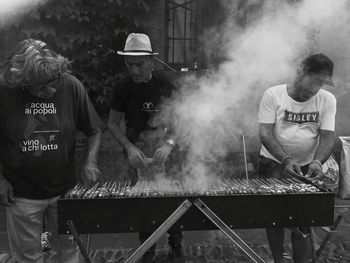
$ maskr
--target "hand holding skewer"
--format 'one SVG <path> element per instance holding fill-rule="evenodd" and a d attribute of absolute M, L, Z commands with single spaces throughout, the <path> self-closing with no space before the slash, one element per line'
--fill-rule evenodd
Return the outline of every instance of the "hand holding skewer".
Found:
<path fill-rule="evenodd" d="M 156 150 L 154 154 L 153 160 L 152 164 L 158 166 L 163 166 L 165 163 L 172 149 L 172 145 L 171 147 L 170 145 L 165 143 L 166 144 L 164 144 L 158 148 Z"/>
<path fill-rule="evenodd" d="M 100 175 L 100 171 L 98 168 L 96 163 L 92 162 L 86 162 L 84 166 L 83 165 L 82 177 L 83 181 L 86 186 L 91 185 L 91 184 L 96 182 L 98 179 Z"/>
<path fill-rule="evenodd" d="M 284 164 L 284 171 L 289 175 L 299 176 L 303 176 L 303 173 L 302 173 L 300 164 L 296 162 L 293 158 L 288 156 L 287 158 L 283 159 L 282 164 L 283 166 Z"/>
<path fill-rule="evenodd" d="M 136 168 L 143 168 L 145 165 L 144 158 L 146 158 L 145 154 L 137 147 L 134 145 L 132 145 L 126 149 L 128 156 L 128 158 L 132 166 L 133 166 Z"/>
<path fill-rule="evenodd" d="M 312 161 L 309 165 L 307 173 L 305 176 L 308 178 L 310 178 L 311 181 L 319 185 L 321 185 L 323 184 L 323 180 L 325 176 L 325 175 L 323 172 L 322 164 L 318 161 Z"/>

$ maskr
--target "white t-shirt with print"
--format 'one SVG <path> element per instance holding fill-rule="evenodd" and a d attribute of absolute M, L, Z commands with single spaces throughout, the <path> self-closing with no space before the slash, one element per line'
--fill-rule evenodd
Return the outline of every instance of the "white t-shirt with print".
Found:
<path fill-rule="evenodd" d="M 274 129 L 274 135 L 276 139 L 285 151 L 287 155 L 291 156 L 303 166 L 311 162 L 315 153 L 318 144 L 319 136 L 319 130 L 325 130 L 334 131 L 335 125 L 336 101 L 335 97 L 330 92 L 320 89 L 319 92 L 307 101 L 303 102 L 299 102 L 292 99 L 287 92 L 287 84 L 270 87 L 265 92 L 260 103 L 258 118 L 259 123 L 266 123 L 275 124 Z M 262 145 L 260 153 L 263 156 L 279 162 L 275 157 L 271 155 L 267 149 Z"/>

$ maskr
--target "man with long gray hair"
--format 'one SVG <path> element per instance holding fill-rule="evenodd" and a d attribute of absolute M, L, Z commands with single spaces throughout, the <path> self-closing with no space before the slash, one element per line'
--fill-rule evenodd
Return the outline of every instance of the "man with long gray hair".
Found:
<path fill-rule="evenodd" d="M 76 184 L 74 152 L 75 146 L 75 135 L 77 129 L 83 131 L 88 137 L 89 148 L 87 158 L 83 168 L 83 178 L 88 182 L 96 181 L 99 173 L 97 166 L 97 155 L 100 142 L 101 130 L 100 121 L 86 92 L 80 81 L 70 74 L 70 64 L 68 59 L 47 48 L 45 43 L 39 40 L 28 39 L 19 43 L 5 64 L 0 81 L 0 164 L 2 168 L 0 172 L 0 205 L 6 206 L 8 235 L 13 262 L 44 262 L 41 244 L 41 235 L 45 218 L 46 227 L 53 235 L 52 243 L 57 252 L 57 262 L 79 262 L 79 254 L 76 246 L 64 236 L 59 237 L 57 228 L 57 199 Z"/>

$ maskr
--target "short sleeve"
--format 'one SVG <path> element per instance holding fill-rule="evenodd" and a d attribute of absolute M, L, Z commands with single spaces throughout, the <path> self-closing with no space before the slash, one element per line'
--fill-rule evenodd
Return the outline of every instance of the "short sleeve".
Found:
<path fill-rule="evenodd" d="M 325 130 L 334 131 L 335 129 L 335 125 L 336 105 L 336 99 L 333 94 L 326 92 L 327 96 L 325 102 L 324 111 L 322 112 L 320 128 L 321 130 Z"/>
<path fill-rule="evenodd" d="M 84 87 L 78 79 L 74 78 L 75 85 L 74 83 L 77 105 L 77 129 L 83 132 L 88 136 L 94 135 L 101 130 L 101 122 L 99 117 L 95 110 L 93 105 Z"/>
<path fill-rule="evenodd" d="M 129 95 L 130 88 L 131 83 L 130 83 L 124 79 L 120 81 L 119 81 L 112 91 L 111 102 L 110 100 L 111 109 L 121 112 L 125 112 L 127 106 Z"/>
<path fill-rule="evenodd" d="M 276 121 L 276 105 L 272 90 L 268 88 L 264 93 L 260 102 L 258 117 L 258 122 L 261 123 L 275 123 Z"/>

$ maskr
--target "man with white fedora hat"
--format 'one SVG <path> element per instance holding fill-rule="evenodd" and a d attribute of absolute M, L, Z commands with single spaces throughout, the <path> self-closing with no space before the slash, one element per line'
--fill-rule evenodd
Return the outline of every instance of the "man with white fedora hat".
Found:
<path fill-rule="evenodd" d="M 154 53 L 152 50 L 151 43 L 149 38 L 147 35 L 140 33 L 132 33 L 130 34 L 129 34 L 126 41 L 124 50 L 122 51 L 118 51 L 116 52 L 120 55 L 129 56 L 144 56 L 153 55 L 157 55 L 160 53 Z"/>
<path fill-rule="evenodd" d="M 124 56 L 125 62 L 129 75 L 119 81 L 117 85 L 113 88 L 113 94 L 111 98 L 111 109 L 108 124 L 109 129 L 114 139 L 124 147 L 124 152 L 128 160 L 129 167 L 128 171 L 130 179 L 134 185 L 137 180 L 143 180 L 145 176 L 143 172 L 149 170 L 154 172 L 154 168 L 164 169 L 164 165 L 175 145 L 175 140 L 171 132 L 170 118 L 165 118 L 165 121 L 155 121 L 155 115 L 159 116 L 161 104 L 164 98 L 169 98 L 175 87 L 164 73 L 154 70 L 154 56 L 159 54 L 152 51 L 150 39 L 146 34 L 138 33 L 130 33 L 126 40 L 124 50 L 116 52 L 120 55 Z M 182 240 L 182 232 L 169 232 L 169 244 L 172 249 L 171 258 L 172 262 L 185 262 L 182 252 L 181 242 Z M 142 257 L 142 262 L 151 262 L 154 255 L 155 245 Z M 141 242 L 147 239 L 151 233 L 139 233 Z M 121 130 L 120 125 L 124 115 L 126 129 L 125 133 Z"/>

